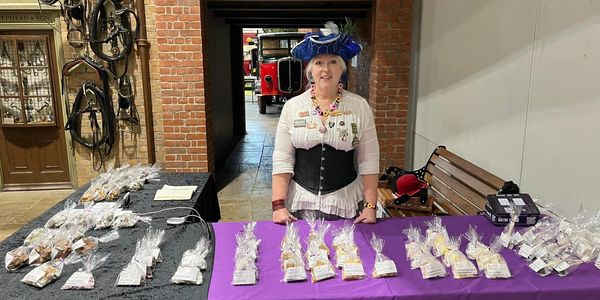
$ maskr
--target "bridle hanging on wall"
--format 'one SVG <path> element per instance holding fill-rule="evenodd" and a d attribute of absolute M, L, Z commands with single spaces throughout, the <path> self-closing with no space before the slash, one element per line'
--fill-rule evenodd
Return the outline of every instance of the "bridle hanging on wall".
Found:
<path fill-rule="evenodd" d="M 38 0 L 40 4 L 51 5 L 60 3 L 63 18 L 67 26 L 67 40 L 72 47 L 77 50 L 73 60 L 66 63 L 63 67 L 63 91 L 66 100 L 68 93 L 66 87 L 65 80 L 78 65 L 84 64 L 91 68 L 96 73 L 99 84 L 89 81 L 84 82 L 78 91 L 68 116 L 65 128 L 76 142 L 92 150 L 92 157 L 97 153 L 100 159 L 98 169 L 93 157 L 94 169 L 99 170 L 103 164 L 102 157 L 110 155 L 116 137 L 115 132 L 117 123 L 122 121 L 130 124 L 130 127 L 139 125 L 139 120 L 134 100 L 135 96 L 131 78 L 128 74 L 128 58 L 138 38 L 139 32 L 139 18 L 132 9 L 123 4 L 123 0 L 99 0 L 95 1 L 85 0 Z M 89 125 L 92 132 L 91 141 L 81 137 L 82 115 L 88 115 Z M 118 94 L 118 113 L 115 117 L 111 88 L 111 81 Z M 101 124 L 98 123 L 97 113 L 101 113 Z M 84 105 L 88 98 L 92 100 Z M 131 29 L 134 22 L 135 30 Z"/>

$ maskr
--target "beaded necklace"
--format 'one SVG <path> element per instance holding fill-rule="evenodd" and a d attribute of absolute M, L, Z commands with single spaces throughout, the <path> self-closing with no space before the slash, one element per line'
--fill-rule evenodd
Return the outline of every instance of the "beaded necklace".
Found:
<path fill-rule="evenodd" d="M 342 85 L 341 82 L 338 86 L 338 88 L 336 96 L 334 100 L 329 106 L 329 108 L 324 110 L 320 108 L 320 107 L 317 102 L 314 89 L 314 84 L 311 84 L 311 99 L 312 103 L 315 108 L 313 113 L 318 115 L 327 117 L 329 114 L 337 109 L 341 100 L 342 90 Z"/>

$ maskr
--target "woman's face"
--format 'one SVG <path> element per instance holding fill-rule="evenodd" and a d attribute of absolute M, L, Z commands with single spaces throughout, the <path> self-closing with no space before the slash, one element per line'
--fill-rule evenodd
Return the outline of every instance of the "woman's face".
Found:
<path fill-rule="evenodd" d="M 327 90 L 336 87 L 341 77 L 342 73 L 342 67 L 338 60 L 339 59 L 336 55 L 326 54 L 321 54 L 314 57 L 312 65 L 311 74 L 314 80 L 316 88 L 323 89 Z"/>

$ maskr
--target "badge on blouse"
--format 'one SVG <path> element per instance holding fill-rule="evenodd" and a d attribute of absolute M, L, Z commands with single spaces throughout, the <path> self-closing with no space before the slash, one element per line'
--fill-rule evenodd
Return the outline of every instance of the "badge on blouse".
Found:
<path fill-rule="evenodd" d="M 359 144 L 359 138 L 356 136 L 358 135 L 357 124 L 355 123 L 351 123 L 351 130 L 353 135 L 352 144 L 353 147 L 357 147 Z"/>
<path fill-rule="evenodd" d="M 306 119 L 295 119 L 294 122 L 294 127 L 305 127 L 306 125 Z"/>
<path fill-rule="evenodd" d="M 305 117 L 309 116 L 309 112 L 307 111 L 301 111 L 303 112 L 299 112 L 299 117 Z"/>
<path fill-rule="evenodd" d="M 343 114 L 342 112 L 338 111 L 334 111 L 329 114 L 332 116 L 339 116 Z"/>
<path fill-rule="evenodd" d="M 348 136 L 348 130 L 346 129 L 342 129 L 338 128 L 337 130 L 338 130 L 340 137 L 340 138 L 342 141 L 346 141 L 346 140 Z"/>
<path fill-rule="evenodd" d="M 344 111 L 344 115 L 349 115 L 353 113 L 349 110 L 345 110 L 347 111 Z"/>
<path fill-rule="evenodd" d="M 335 122 L 331 121 L 329 121 L 328 126 L 329 124 L 329 128 L 333 128 L 335 124 Z"/>
<path fill-rule="evenodd" d="M 317 124 L 313 122 L 310 122 L 305 126 L 309 129 L 313 129 L 317 127 Z"/>

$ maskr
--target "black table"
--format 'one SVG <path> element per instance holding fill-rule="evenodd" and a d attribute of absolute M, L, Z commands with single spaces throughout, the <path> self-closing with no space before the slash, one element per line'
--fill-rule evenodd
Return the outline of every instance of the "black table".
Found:
<path fill-rule="evenodd" d="M 41 289 L 19 282 L 34 267 L 28 266 L 13 272 L 8 272 L 3 265 L 0 271 L 0 299 L 107 299 L 124 298 L 147 299 L 153 298 L 168 299 L 207 299 L 212 272 L 214 253 L 210 252 L 207 258 L 208 269 L 203 272 L 204 283 L 200 286 L 171 284 L 170 280 L 175 272 L 185 250 L 193 248 L 201 236 L 214 236 L 211 225 L 204 226 L 202 222 L 176 226 L 166 225 L 167 218 L 189 214 L 190 210 L 175 210 L 152 215 L 152 228 L 165 229 L 164 243 L 160 246 L 164 261 L 158 264 L 154 272 L 154 279 L 147 280 L 145 287 L 114 287 L 119 272 L 133 257 L 136 241 L 143 236 L 149 225 L 139 222 L 135 227 L 119 230 L 120 239 L 99 245 L 97 253 L 112 253 L 105 264 L 93 272 L 95 279 L 95 290 L 60 290 L 63 284 L 82 264 L 78 264 L 65 266 L 60 278 Z M 210 174 L 161 174 L 161 182 L 145 184 L 142 190 L 131 193 L 132 204 L 128 209 L 141 213 L 160 210 L 165 208 L 181 206 L 189 207 L 194 206 L 207 221 L 215 222 L 221 219 L 214 182 Z M 33 229 L 42 227 L 49 218 L 64 208 L 64 202 L 70 199 L 79 199 L 90 185 L 86 184 L 59 203 L 0 243 L 0 254 L 3 260 L 7 252 L 21 245 L 26 237 Z M 174 185 L 199 185 L 198 189 L 191 201 L 153 201 L 154 193 L 165 184 Z M 88 230 L 87 235 L 99 237 L 111 230 Z"/>

